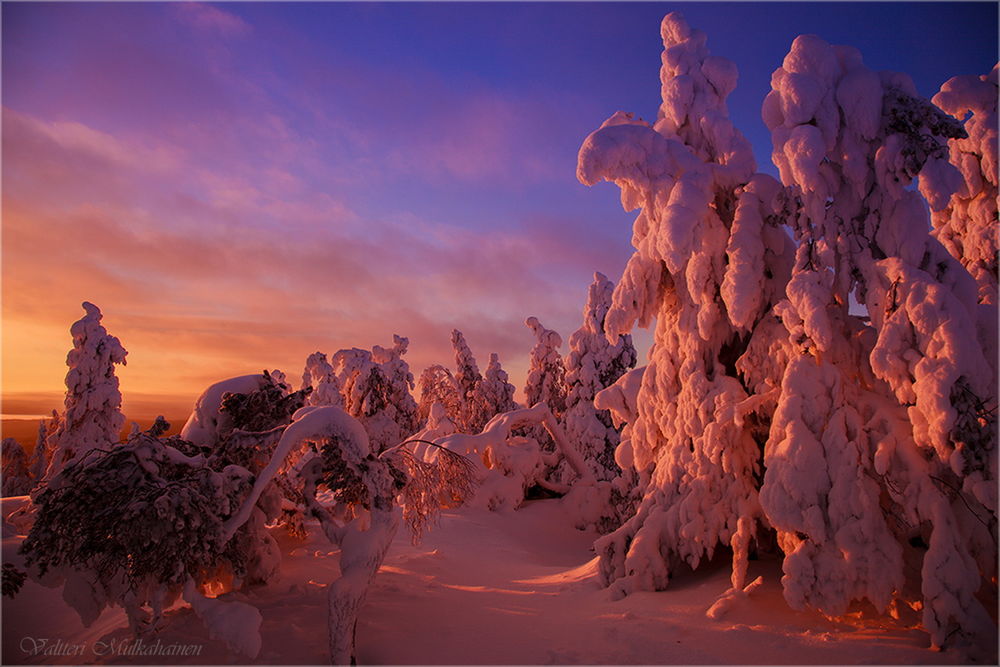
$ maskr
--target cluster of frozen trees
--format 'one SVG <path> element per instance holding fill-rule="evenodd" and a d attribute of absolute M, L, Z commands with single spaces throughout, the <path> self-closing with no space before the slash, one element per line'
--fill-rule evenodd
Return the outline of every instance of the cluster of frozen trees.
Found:
<path fill-rule="evenodd" d="M 340 576 L 328 586 L 331 658 L 339 664 L 353 660 L 356 616 L 401 519 L 417 537 L 443 504 L 460 504 L 473 493 L 476 480 L 474 465 L 445 449 L 433 463 L 418 459 L 401 442 L 416 426 L 416 404 L 408 392 L 414 382 L 403 359 L 408 340 L 395 336 L 393 348 L 340 350 L 330 364 L 319 352 L 308 358 L 302 388 L 294 392 L 279 370 L 237 377 L 213 384 L 201 394 L 179 436 L 163 437 L 169 426 L 161 417 L 145 433 L 134 426 L 125 442 L 119 442 L 121 396 L 113 366 L 124 359 L 124 349 L 100 325 L 100 310 L 85 302 L 86 317 L 73 325 L 74 348 L 68 360 L 66 409 L 46 430 L 37 453 L 46 463 L 41 479 L 32 476 L 24 451 L 13 441 L 4 442 L 4 492 L 31 493 L 31 504 L 9 520 L 27 534 L 21 549 L 30 578 L 45 585 L 62 587 L 64 598 L 89 626 L 107 605 L 122 607 L 136 636 L 156 631 L 163 623 L 164 611 L 181 595 L 205 623 L 211 636 L 252 658 L 260 651 L 260 613 L 247 602 L 214 598 L 218 593 L 265 584 L 276 576 L 282 556 L 270 529 L 284 523 L 291 529 L 300 528 L 302 515 L 316 520 L 324 535 L 341 548 Z M 5 566 L 5 580 L 21 573 Z"/>
<path fill-rule="evenodd" d="M 772 89 L 762 105 L 781 181 L 757 172 L 748 143 L 729 120 L 725 100 L 736 84 L 736 67 L 708 53 L 705 35 L 672 13 L 663 20 L 662 103 L 654 125 L 619 111 L 586 139 L 579 153 L 578 176 L 583 183 L 615 182 L 626 210 L 640 209 L 633 228 L 634 249 L 605 320 L 609 338 L 656 321 L 654 344 L 640 378 L 630 375 L 596 398 L 627 426 L 616 459 L 635 473 L 641 502 L 621 528 L 597 541 L 603 582 L 619 594 L 664 588 L 679 565 L 696 566 L 725 546 L 733 555 L 732 597 L 745 591 L 748 554 L 774 536 L 783 557 L 785 599 L 795 608 L 813 607 L 829 615 L 843 614 L 854 600 L 867 600 L 882 612 L 904 604 L 920 610 L 935 646 L 982 642 L 994 626 L 978 595 L 996 589 L 997 463 L 996 394 L 997 74 L 951 79 L 935 98 L 940 108 L 920 98 L 907 75 L 868 70 L 857 50 L 802 35 L 772 76 Z"/>

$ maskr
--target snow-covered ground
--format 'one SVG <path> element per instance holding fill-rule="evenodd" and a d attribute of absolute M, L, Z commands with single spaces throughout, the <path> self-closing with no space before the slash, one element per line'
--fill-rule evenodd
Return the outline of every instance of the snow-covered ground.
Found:
<path fill-rule="evenodd" d="M 717 620 L 706 619 L 705 612 L 729 586 L 729 564 L 725 557 L 674 579 L 666 592 L 639 592 L 615 602 L 598 584 L 592 534 L 575 530 L 558 500 L 531 501 L 515 512 L 498 513 L 467 509 L 446 513 L 418 547 L 410 543 L 408 533 L 401 529 L 368 595 L 357 629 L 358 662 L 372 664 L 828 664 L 954 664 L 963 661 L 956 653 L 930 651 L 927 634 L 915 628 L 917 616 L 893 621 L 867 619 L 861 611 L 833 622 L 818 614 L 793 612 L 782 600 L 778 561 L 751 561 L 749 577 L 763 576 L 763 585 Z M 210 639 L 200 621 L 182 601 L 168 615 L 168 626 L 141 646 L 201 646 L 199 655 L 128 655 L 132 643 L 121 610 L 105 611 L 89 630 L 62 600 L 60 591 L 28 582 L 14 600 L 3 598 L 3 664 L 241 664 L 247 659 L 231 653 L 222 642 Z M 327 662 L 325 585 L 338 575 L 338 555 L 316 528 L 304 543 L 278 536 L 284 553 L 280 581 L 246 595 L 222 596 L 246 600 L 261 609 L 263 646 L 255 664 L 323 664 Z M 43 639 L 63 642 L 63 655 L 32 655 L 25 653 Z M 19 536 L 3 539 L 3 561 L 19 563 Z"/>

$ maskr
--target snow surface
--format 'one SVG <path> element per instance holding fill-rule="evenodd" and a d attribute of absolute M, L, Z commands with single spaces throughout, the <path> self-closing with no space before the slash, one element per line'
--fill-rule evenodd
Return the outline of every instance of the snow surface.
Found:
<path fill-rule="evenodd" d="M 596 533 L 575 530 L 561 500 L 528 501 L 517 513 L 467 509 L 445 512 L 440 524 L 415 547 L 404 530 L 397 534 L 361 608 L 357 632 L 357 660 L 363 664 L 958 664 L 958 653 L 930 651 L 927 633 L 916 628 L 916 613 L 898 620 L 867 618 L 860 607 L 833 621 L 815 612 L 793 612 L 782 599 L 780 562 L 750 561 L 747 581 L 762 576 L 761 586 L 746 596 L 734 599 L 715 621 L 705 614 L 730 586 L 729 558 L 716 559 L 693 573 L 677 573 L 668 592 L 639 592 L 614 602 L 598 583 L 596 558 L 591 548 Z M 328 664 L 326 585 L 340 573 L 340 553 L 312 522 L 308 539 L 300 542 L 275 529 L 283 554 L 281 580 L 246 594 L 228 593 L 216 599 L 248 603 L 260 610 L 262 645 L 253 660 L 232 652 L 224 641 L 212 639 L 192 608 L 180 601 L 166 615 L 166 627 L 143 643 L 202 645 L 200 656 L 93 655 L 97 642 L 132 641 L 121 609 L 105 610 L 88 630 L 56 591 L 29 581 L 15 599 L 4 598 L 3 647 L 4 663 L 193 664 Z M 85 656 L 27 656 L 20 648 L 24 636 L 84 645 Z M 20 564 L 18 536 L 3 539 L 3 561 Z M 4 498 L 4 514 L 19 501 Z"/>

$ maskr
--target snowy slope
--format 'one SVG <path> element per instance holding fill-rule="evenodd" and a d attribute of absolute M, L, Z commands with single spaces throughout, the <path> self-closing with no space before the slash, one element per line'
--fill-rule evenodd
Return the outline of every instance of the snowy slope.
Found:
<path fill-rule="evenodd" d="M 749 577 L 764 576 L 764 585 L 718 620 L 707 620 L 705 612 L 729 585 L 729 561 L 722 559 L 675 578 L 667 592 L 638 592 L 615 602 L 598 586 L 592 542 L 596 535 L 575 530 L 557 500 L 531 501 L 516 512 L 492 513 L 476 509 L 447 513 L 419 546 L 412 546 L 405 531 L 400 531 L 368 595 L 357 630 L 359 662 L 373 664 L 862 664 L 867 663 L 934 664 L 961 662 L 959 655 L 930 651 L 927 634 L 914 628 L 916 617 L 896 622 L 864 619 L 860 613 L 837 621 L 788 609 L 781 596 L 779 563 L 751 561 Z M 93 655 L 96 647 L 130 640 L 121 610 L 107 611 L 87 630 L 61 598 L 61 592 L 28 582 L 15 600 L 3 599 L 3 664 L 242 664 L 246 659 L 231 653 L 222 642 L 209 639 L 202 624 L 182 601 L 168 615 L 168 626 L 145 643 L 202 645 L 199 656 Z M 221 596 L 251 602 L 261 611 L 263 647 L 255 664 L 322 664 L 327 662 L 325 584 L 338 575 L 338 555 L 315 531 L 303 544 L 278 535 L 284 554 L 281 581 L 247 595 Z M 60 639 L 67 644 L 84 645 L 83 655 L 30 657 L 21 649 L 25 637 Z M 3 561 L 16 563 L 20 537 L 3 539 Z"/>

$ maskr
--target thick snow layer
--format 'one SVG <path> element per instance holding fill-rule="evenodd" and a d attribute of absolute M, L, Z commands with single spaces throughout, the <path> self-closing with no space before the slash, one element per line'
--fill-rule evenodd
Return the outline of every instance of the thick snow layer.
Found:
<path fill-rule="evenodd" d="M 215 445 L 217 441 L 224 417 L 220 412 L 223 396 L 227 393 L 248 393 L 261 389 L 266 383 L 266 378 L 262 373 L 231 378 L 213 384 L 206 389 L 197 400 L 192 412 L 180 433 L 181 437 L 197 444 Z"/>
<path fill-rule="evenodd" d="M 840 619 L 830 620 L 815 612 L 793 612 L 782 599 L 779 562 L 750 561 L 746 581 L 762 577 L 759 587 L 727 604 L 717 620 L 706 619 L 706 613 L 731 586 L 727 561 L 714 562 L 693 574 L 679 574 L 669 592 L 636 594 L 614 602 L 597 582 L 596 559 L 590 548 L 595 533 L 573 530 L 559 500 L 532 501 L 509 514 L 470 509 L 446 512 L 440 524 L 415 547 L 404 532 L 397 534 L 360 610 L 357 631 L 358 664 L 958 664 L 962 657 L 954 651 L 930 652 L 926 634 L 914 627 L 917 615 L 905 609 L 899 620 L 872 617 L 862 606 Z M 210 635 L 192 609 L 180 600 L 167 614 L 165 628 L 139 645 L 177 651 L 172 655 L 124 655 L 134 645 L 121 610 L 106 610 L 88 629 L 62 600 L 60 592 L 29 581 L 15 599 L 4 598 L 3 647 L 4 662 L 36 664 L 328 664 L 326 584 L 339 576 L 341 555 L 313 524 L 305 542 L 275 532 L 284 554 L 280 581 L 246 594 L 225 594 L 219 601 L 248 603 L 259 609 L 261 649 L 254 659 L 241 655 Z M 29 655 L 37 640 L 48 638 L 50 650 L 57 642 L 82 647 L 83 655 Z M 18 563 L 18 537 L 3 540 L 3 561 Z M 193 646 L 197 655 L 180 654 L 183 646 Z"/>

